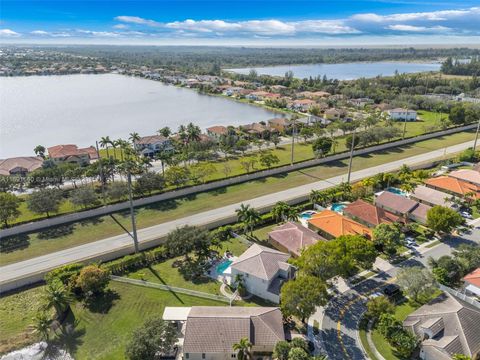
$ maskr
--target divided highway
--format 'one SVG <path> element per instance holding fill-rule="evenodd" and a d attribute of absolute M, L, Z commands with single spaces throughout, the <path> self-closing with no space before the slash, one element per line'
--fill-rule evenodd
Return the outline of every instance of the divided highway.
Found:
<path fill-rule="evenodd" d="M 45 273 L 57 267 L 73 262 L 107 260 L 133 252 L 133 240 L 125 234 L 67 249 L 16 263 L 0 267 L 0 291 L 4 292 L 42 280 Z M 141 249 L 159 243 L 172 230 L 179 226 L 186 225 L 200 225 L 212 228 L 221 225 L 234 221 L 236 217 L 235 211 L 241 203 L 238 203 L 196 214 L 139 230 L 138 233 Z M 297 203 L 306 200 L 313 189 L 320 190 L 334 186 L 346 180 L 347 174 L 345 174 L 249 200 L 242 202 L 261 210 L 267 210 L 278 201 L 286 201 L 292 203 Z M 394 171 L 404 164 L 411 165 L 419 164 L 440 158 L 446 155 L 459 152 L 473 145 L 473 141 L 463 143 L 452 146 L 384 164 L 353 172 L 350 179 L 354 181 L 369 177 L 377 173 Z"/>

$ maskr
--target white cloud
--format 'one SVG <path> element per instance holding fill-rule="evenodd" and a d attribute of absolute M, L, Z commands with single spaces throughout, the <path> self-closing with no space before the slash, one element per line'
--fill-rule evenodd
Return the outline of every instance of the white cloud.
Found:
<path fill-rule="evenodd" d="M 21 35 L 21 34 L 10 29 L 0 29 L 0 37 L 20 37 Z"/>
<path fill-rule="evenodd" d="M 431 21 L 445 21 L 470 15 L 480 15 L 480 7 L 473 7 L 468 9 L 454 10 L 445 10 L 429 12 L 404 13 L 385 15 L 380 15 L 372 13 L 358 14 L 352 16 L 351 19 L 363 22 L 371 22 L 375 23 L 384 22 L 395 22 L 416 21 L 420 20 Z"/>
<path fill-rule="evenodd" d="M 50 35 L 50 33 L 46 31 L 40 30 L 33 30 L 35 31 L 31 31 L 30 34 L 35 35 L 45 36 L 46 35 Z"/>
<path fill-rule="evenodd" d="M 153 20 L 151 20 L 135 16 L 118 16 L 113 19 L 122 22 L 136 24 L 141 25 L 156 26 L 160 26 L 161 24 Z"/>
<path fill-rule="evenodd" d="M 394 24 L 396 25 L 391 25 L 387 26 L 387 29 L 398 31 L 411 32 L 441 32 L 450 31 L 451 29 L 447 27 L 440 26 L 428 27 L 421 26 L 417 26 L 402 24 Z"/>
<path fill-rule="evenodd" d="M 81 29 L 77 29 L 76 32 L 82 34 L 89 35 L 95 37 L 118 37 L 120 34 L 116 32 L 100 31 L 85 30 Z"/>
<path fill-rule="evenodd" d="M 113 28 L 118 29 L 128 29 L 129 27 L 128 25 L 124 24 L 117 24 L 113 26 Z"/>

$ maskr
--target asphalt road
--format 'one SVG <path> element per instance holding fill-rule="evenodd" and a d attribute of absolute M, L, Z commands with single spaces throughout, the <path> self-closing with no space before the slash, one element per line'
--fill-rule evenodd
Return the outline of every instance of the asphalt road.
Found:
<path fill-rule="evenodd" d="M 94 258 L 100 254 L 116 251 L 127 248 L 133 248 L 132 238 L 125 234 L 67 249 L 45 255 L 20 262 L 0 267 L 0 288 L 16 280 L 31 277 L 69 263 L 85 261 Z M 172 221 L 139 230 L 138 235 L 140 242 L 146 242 L 163 237 L 178 226 L 187 225 L 204 225 L 220 221 L 235 216 L 235 211 L 241 203 L 234 204 L 203 212 Z M 320 190 L 328 188 L 346 181 L 347 177 L 346 172 L 345 174 L 275 193 L 270 194 L 242 202 L 256 208 L 262 208 L 274 205 L 277 201 L 286 201 L 303 197 L 307 197 L 311 190 Z M 377 173 L 393 171 L 399 168 L 404 164 L 412 165 L 443 157 L 448 154 L 456 153 L 472 146 L 474 141 L 470 141 L 441 149 L 427 152 L 422 154 L 354 172 L 350 175 L 352 181 L 359 180 L 373 175 Z"/>
<path fill-rule="evenodd" d="M 325 309 L 320 336 L 324 348 L 330 360 L 343 360 L 347 359 L 356 360 L 369 359 L 362 351 L 358 329 L 361 318 L 366 309 L 365 305 L 366 301 L 365 295 L 382 290 L 388 283 L 392 282 L 400 269 L 415 266 L 423 266 L 427 267 L 428 258 L 432 257 L 436 259 L 444 255 L 450 255 L 453 249 L 457 247 L 461 244 L 480 244 L 480 230 L 476 229 L 473 233 L 461 238 L 452 238 L 430 249 L 425 249 L 422 254 L 418 254 L 398 265 L 385 273 L 381 273 L 376 276 L 364 281 L 349 291 L 332 299 Z"/>

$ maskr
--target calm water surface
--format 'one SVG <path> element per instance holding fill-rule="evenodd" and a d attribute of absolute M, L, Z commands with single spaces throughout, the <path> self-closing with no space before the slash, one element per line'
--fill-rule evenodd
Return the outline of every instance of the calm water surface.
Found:
<path fill-rule="evenodd" d="M 266 120 L 277 114 L 258 107 L 211 96 L 199 94 L 193 90 L 164 85 L 159 82 L 113 74 L 98 75 L 45 76 L 0 78 L 0 158 L 15 156 L 33 155 L 33 148 L 39 144 L 49 147 L 54 145 L 72 143 L 82 146 L 92 145 L 102 136 L 109 136 L 113 139 L 127 138 L 129 133 L 136 131 L 142 136 L 154 134 L 160 128 L 168 126 L 175 130 L 182 124 L 193 122 L 203 129 L 213 125 L 237 125 Z"/>
<path fill-rule="evenodd" d="M 306 78 L 326 75 L 328 79 L 350 80 L 362 77 L 370 78 L 380 75 L 387 76 L 392 75 L 397 71 L 401 73 L 411 73 L 427 71 L 439 71 L 441 63 L 397 62 L 358 62 L 357 63 L 323 64 L 289 65 L 266 67 L 254 67 L 258 74 L 276 76 L 283 76 L 288 71 L 292 71 L 297 78 Z M 237 69 L 229 69 L 232 71 L 243 74 L 248 74 L 252 68 L 241 68 Z"/>

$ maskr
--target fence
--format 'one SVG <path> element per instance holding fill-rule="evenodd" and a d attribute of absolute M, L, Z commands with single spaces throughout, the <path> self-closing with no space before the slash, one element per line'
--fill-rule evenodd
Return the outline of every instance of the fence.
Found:
<path fill-rule="evenodd" d="M 349 158 L 349 152 L 344 152 L 338 154 L 319 159 L 313 159 L 293 164 L 247 174 L 237 176 L 227 179 L 215 181 L 208 183 L 184 188 L 145 198 L 134 200 L 134 207 L 144 206 L 163 201 L 175 199 L 202 192 L 210 191 L 229 186 L 263 178 L 312 167 L 335 161 L 344 160 Z M 0 238 L 38 231 L 47 228 L 84 220 L 109 214 L 129 209 L 129 202 L 123 202 L 116 204 L 103 207 L 65 215 L 21 225 L 6 229 L 0 230 Z M 425 140 L 444 136 L 460 132 L 472 130 L 476 128 L 476 124 L 462 126 L 401 140 L 364 148 L 354 151 L 354 156 L 358 156 L 402 146 Z"/>
<path fill-rule="evenodd" d="M 445 286 L 441 284 L 438 284 L 438 286 L 441 290 L 449 293 L 454 296 L 455 296 L 468 303 L 480 309 L 480 303 L 477 301 L 468 296 L 449 287 Z"/>
<path fill-rule="evenodd" d="M 188 295 L 207 299 L 229 303 L 232 302 L 230 298 L 224 296 L 211 294 L 197 291 L 189 289 L 175 287 L 167 285 L 154 283 L 141 280 L 133 279 L 111 275 L 111 280 L 123 283 L 159 289 Z"/>

